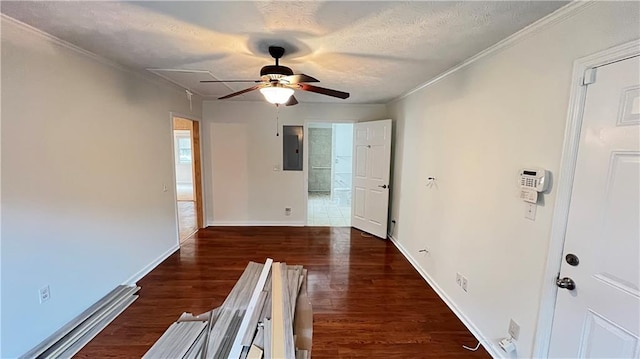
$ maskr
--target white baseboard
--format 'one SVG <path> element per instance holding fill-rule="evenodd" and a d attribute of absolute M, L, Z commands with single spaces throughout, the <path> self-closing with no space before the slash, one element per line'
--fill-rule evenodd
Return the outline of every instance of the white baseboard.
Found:
<path fill-rule="evenodd" d="M 211 222 L 207 222 L 207 226 L 213 226 L 211 227 L 220 226 L 248 226 L 246 227 L 255 226 L 285 226 L 302 227 L 306 225 L 306 223 L 302 221 L 285 222 L 273 221 L 244 222 L 240 221 L 236 222 L 226 222 L 215 221 Z"/>
<path fill-rule="evenodd" d="M 175 244 L 174 246 L 158 257 L 127 280 L 122 285 L 135 285 L 137 281 L 141 279 L 163 261 L 175 252 L 180 248 L 179 244 Z"/>
<path fill-rule="evenodd" d="M 389 239 L 418 272 L 429 285 L 461 321 L 476 338 L 493 358 L 507 359 L 506 354 L 497 346 L 497 342 L 486 338 L 473 323 L 457 306 L 425 271 L 419 266 L 417 262 L 394 236 L 388 235 Z"/>

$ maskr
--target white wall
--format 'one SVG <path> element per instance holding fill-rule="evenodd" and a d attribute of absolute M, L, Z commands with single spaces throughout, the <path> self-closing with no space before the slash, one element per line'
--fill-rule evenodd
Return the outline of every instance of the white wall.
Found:
<path fill-rule="evenodd" d="M 274 171 L 274 167 L 282 168 L 282 136 L 276 138 L 276 107 L 264 102 L 204 101 L 202 131 L 204 158 L 204 170 L 207 217 L 208 225 L 233 224 L 243 225 L 250 224 L 305 224 L 305 179 L 302 171 Z M 386 118 L 386 109 L 384 105 L 373 105 L 302 103 L 292 107 L 284 107 L 280 109 L 280 125 L 304 125 L 306 121 L 313 122 L 340 121 L 362 121 Z M 292 216 L 285 216 L 284 207 L 292 207 Z"/>
<path fill-rule="evenodd" d="M 1 23 L 2 107 L 2 199 L 1 247 L 2 289 L 1 307 L 2 345 L 0 357 L 9 358 L 23 354 L 114 288 L 131 278 L 177 245 L 177 229 L 174 195 L 170 111 L 190 113 L 184 92 L 168 85 L 161 85 L 97 61 L 27 30 L 3 18 Z M 38 303 L 38 289 L 50 285 L 51 299 L 43 304 Z M 193 114 L 201 115 L 200 99 L 195 100 Z M 168 193 L 161 190 L 164 183 L 169 189 Z"/>
<path fill-rule="evenodd" d="M 335 152 L 336 156 L 352 156 L 353 146 L 353 124 L 334 124 L 333 127 L 334 132 Z"/>
<path fill-rule="evenodd" d="M 353 124 L 333 124 L 333 154 L 332 174 L 333 178 L 332 185 L 332 189 L 338 189 L 343 190 L 346 188 L 351 189 L 352 181 L 352 163 L 353 141 Z"/>
<path fill-rule="evenodd" d="M 390 104 L 389 111 L 397 126 L 392 216 L 397 222 L 394 234 L 400 244 L 480 333 L 485 339 L 494 340 L 506 336 L 510 317 L 521 325 L 518 352 L 520 357 L 531 357 L 556 190 L 553 186 L 538 208 L 536 221 L 525 220 L 523 202 L 517 198 L 516 175 L 520 167 L 537 166 L 549 169 L 554 175 L 559 172 L 573 61 L 578 58 L 639 37 L 639 3 L 598 2 L 579 9 L 574 15 L 520 39 L 517 43 L 480 60 L 405 98 Z M 456 271 L 469 279 L 469 293 L 463 292 L 455 283 Z M 429 176 L 436 177 L 437 185 L 429 189 L 426 185 Z M 429 248 L 430 254 L 417 253 L 420 248 Z"/>

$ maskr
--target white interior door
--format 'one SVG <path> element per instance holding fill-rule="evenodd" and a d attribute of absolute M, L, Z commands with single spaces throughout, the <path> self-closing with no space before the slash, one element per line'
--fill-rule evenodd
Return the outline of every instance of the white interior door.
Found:
<path fill-rule="evenodd" d="M 549 355 L 554 358 L 640 358 L 640 263 L 640 60 L 636 57 L 596 68 L 596 82 L 588 86 L 565 241 L 560 277 L 567 279 L 558 288 Z M 570 279 L 575 283 L 575 290 L 565 288 Z M 578 261 L 573 260 L 566 255 L 575 255 Z"/>
<path fill-rule="evenodd" d="M 392 120 L 381 120 L 379 121 L 363 122 L 355 124 L 354 129 L 353 168 L 352 201 L 352 226 L 381 238 L 387 238 L 387 232 L 390 165 Z"/>

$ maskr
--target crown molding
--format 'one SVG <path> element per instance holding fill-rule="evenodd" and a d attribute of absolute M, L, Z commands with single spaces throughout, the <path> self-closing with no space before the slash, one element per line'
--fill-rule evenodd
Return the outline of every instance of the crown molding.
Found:
<path fill-rule="evenodd" d="M 548 15 L 527 26 L 515 33 L 473 56 L 469 58 L 460 64 L 451 68 L 413 89 L 395 98 L 387 103 L 390 104 L 405 98 L 416 92 L 417 92 L 442 80 L 452 74 L 484 58 L 505 50 L 523 40 L 554 24 L 565 20 L 577 14 L 581 11 L 595 4 L 597 0 L 579 0 L 571 2 Z"/>
<path fill-rule="evenodd" d="M 128 67 L 87 50 L 73 44 L 32 26 L 0 12 L 0 20 L 14 25 L 22 30 L 27 32 L 35 36 L 67 49 L 106 66 L 134 75 L 155 85 L 163 86 L 183 93 L 186 89 L 172 82 L 165 81 L 166 79 L 146 74 Z"/>

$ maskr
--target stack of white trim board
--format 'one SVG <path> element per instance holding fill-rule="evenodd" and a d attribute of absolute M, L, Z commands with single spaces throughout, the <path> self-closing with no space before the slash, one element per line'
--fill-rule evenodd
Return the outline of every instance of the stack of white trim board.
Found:
<path fill-rule="evenodd" d="M 307 270 L 299 265 L 289 265 L 268 259 L 264 264 L 250 262 L 222 305 L 206 313 L 195 315 L 184 313 L 172 324 L 142 358 L 148 359 L 166 358 L 237 359 L 291 359 L 310 358 L 312 331 L 312 310 L 307 296 L 306 285 Z"/>
<path fill-rule="evenodd" d="M 20 357 L 20 359 L 30 359 L 34 358 L 41 359 L 71 358 L 78 352 L 121 313 L 138 298 L 137 293 L 141 287 L 120 285 L 113 290 L 100 300 L 50 336 L 41 343 Z"/>

